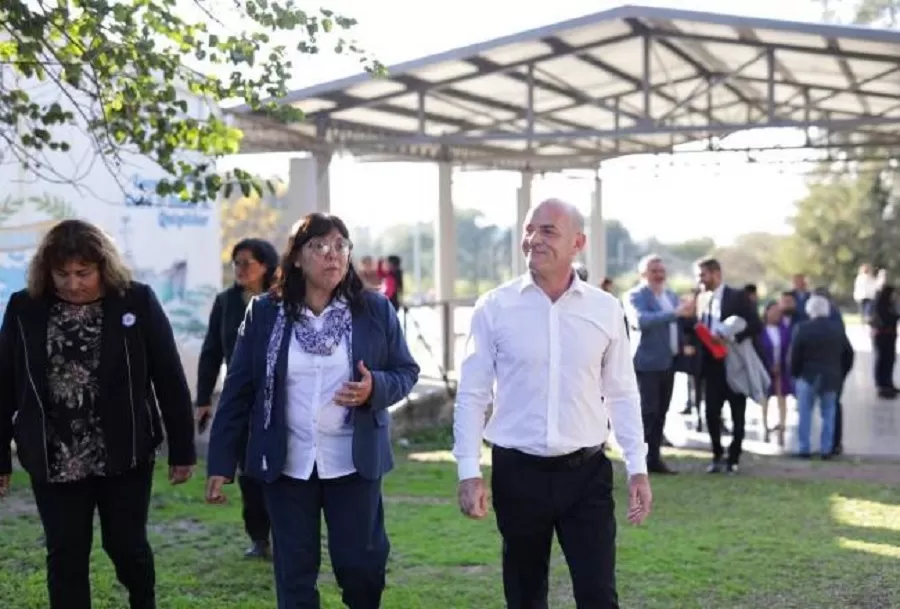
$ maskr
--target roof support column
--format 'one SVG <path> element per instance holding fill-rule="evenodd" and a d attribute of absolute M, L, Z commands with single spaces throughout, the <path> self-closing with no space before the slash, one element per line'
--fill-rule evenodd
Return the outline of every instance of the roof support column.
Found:
<path fill-rule="evenodd" d="M 523 274 L 526 270 L 520 242 L 523 228 L 527 214 L 532 205 L 532 194 L 533 172 L 531 169 L 525 169 L 521 175 L 521 185 L 517 190 L 517 196 L 516 219 L 511 231 L 511 250 L 512 254 L 511 267 L 513 277 Z"/>
<path fill-rule="evenodd" d="M 602 208 L 602 180 L 598 174 L 594 181 L 594 191 L 592 195 L 592 199 L 587 237 L 587 268 L 590 281 L 595 284 L 599 284 L 607 274 L 606 250 L 606 231 Z"/>
<path fill-rule="evenodd" d="M 316 153 L 311 157 L 294 158 L 290 160 L 288 190 L 285 211 L 285 219 L 289 226 L 298 219 L 312 212 L 330 213 L 330 188 L 329 169 L 332 155 L 328 153 Z"/>
<path fill-rule="evenodd" d="M 452 193 L 453 181 L 453 169 L 452 162 L 448 160 L 441 160 L 438 167 L 439 185 L 438 212 L 436 218 L 434 252 L 436 300 L 441 303 L 442 319 L 443 370 L 448 371 L 453 369 L 455 360 L 454 353 L 455 335 L 452 300 L 455 296 L 455 283 L 457 271 L 456 259 L 457 255 L 456 225 Z"/>

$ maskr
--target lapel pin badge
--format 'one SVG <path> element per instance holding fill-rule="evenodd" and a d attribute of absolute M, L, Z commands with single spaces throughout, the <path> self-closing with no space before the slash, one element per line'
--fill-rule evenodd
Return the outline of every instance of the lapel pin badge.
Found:
<path fill-rule="evenodd" d="M 132 327 L 136 320 L 136 316 L 132 313 L 129 312 L 122 315 L 122 325 L 125 327 Z"/>

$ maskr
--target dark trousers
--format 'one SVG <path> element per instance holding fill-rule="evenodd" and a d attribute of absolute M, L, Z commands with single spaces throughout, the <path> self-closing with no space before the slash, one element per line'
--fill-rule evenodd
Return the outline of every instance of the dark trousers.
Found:
<path fill-rule="evenodd" d="M 731 444 L 729 445 L 727 463 L 736 466 L 740 460 L 745 430 L 746 396 L 734 392 L 727 384 L 724 361 L 720 360 L 706 362 L 703 373 L 704 393 L 706 411 L 707 425 L 712 447 L 714 461 L 721 461 L 724 453 L 721 441 L 722 427 L 722 412 L 725 401 L 729 403 L 733 427 Z"/>
<path fill-rule="evenodd" d="M 652 467 L 657 466 L 662 462 L 660 454 L 665 422 L 673 391 L 674 383 L 674 371 L 670 369 L 663 371 L 636 371 L 641 401 L 641 407 L 645 440 L 648 445 L 647 464 Z"/>
<path fill-rule="evenodd" d="M 245 530 L 249 538 L 255 542 L 268 542 L 270 534 L 270 523 L 263 494 L 263 484 L 257 480 L 241 474 L 238 479 L 242 502 L 242 514 Z"/>
<path fill-rule="evenodd" d="M 874 372 L 876 388 L 894 388 L 894 382 L 893 377 L 896 358 L 896 353 L 897 335 L 894 333 L 878 333 L 873 338 L 873 348 L 875 360 L 874 365 Z"/>
<path fill-rule="evenodd" d="M 612 465 L 599 446 L 561 457 L 542 458 L 495 446 L 493 450 L 492 500 L 502 541 L 503 584 L 507 609 L 548 609 L 548 576 L 552 539 L 555 531 L 569 567 L 577 609 L 619 609 L 615 580 L 615 548 L 616 526 L 614 510 Z"/>
<path fill-rule="evenodd" d="M 155 609 L 155 574 L 153 554 L 147 538 L 147 522 L 152 482 L 153 464 L 145 464 L 124 474 L 108 477 L 92 477 L 78 482 L 62 483 L 31 482 L 44 533 L 47 551 L 47 580 L 50 609 L 89 609 L 91 605 L 89 562 L 93 538 L 93 522 L 95 509 L 99 512 L 102 547 L 113 563 L 118 580 L 128 592 L 130 609 Z"/>
<path fill-rule="evenodd" d="M 384 526 L 384 515 L 380 480 L 369 480 L 355 474 L 334 479 L 320 480 L 315 473 L 306 481 L 283 476 L 273 483 L 264 485 L 264 495 L 272 526 L 275 577 L 278 609 L 319 609 L 320 603 L 317 582 L 321 561 L 321 515 L 323 511 L 327 528 L 328 549 L 336 580 L 342 591 L 343 602 L 350 609 L 378 609 L 385 584 L 385 573 L 390 546 Z"/>

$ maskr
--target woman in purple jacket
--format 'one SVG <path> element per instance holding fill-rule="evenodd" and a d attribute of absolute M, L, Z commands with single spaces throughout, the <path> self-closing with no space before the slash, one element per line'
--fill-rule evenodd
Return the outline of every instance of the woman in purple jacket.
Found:
<path fill-rule="evenodd" d="M 793 385 L 789 369 L 790 346 L 792 335 L 791 328 L 781 323 L 782 313 L 778 304 L 774 301 L 767 304 L 763 313 L 763 329 L 760 336 L 763 357 L 772 381 L 767 395 L 777 397 L 778 415 L 778 425 L 770 429 L 768 423 L 768 403 L 762 405 L 762 419 L 765 432 L 765 442 L 770 442 L 770 432 L 777 432 L 778 443 L 780 447 L 784 447 L 784 439 L 786 419 L 786 397 L 793 394 Z"/>

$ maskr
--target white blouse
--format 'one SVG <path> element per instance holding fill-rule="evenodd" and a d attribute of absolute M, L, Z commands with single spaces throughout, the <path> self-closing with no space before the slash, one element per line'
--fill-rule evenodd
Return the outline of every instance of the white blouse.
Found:
<path fill-rule="evenodd" d="M 287 325 L 286 330 L 292 333 L 288 357 L 286 386 L 287 396 L 286 419 L 288 432 L 287 455 L 283 474 L 294 479 L 309 480 L 315 466 L 318 478 L 325 479 L 341 477 L 356 472 L 352 456 L 353 426 L 346 422 L 347 408 L 334 404 L 333 397 L 346 381 L 351 380 L 351 366 L 345 340 L 330 356 L 311 355 L 302 349 L 291 328 Z M 334 306 L 347 306 L 343 303 L 333 303 L 317 317 L 308 310 L 304 312 L 319 331 L 323 327 L 325 314 Z"/>

